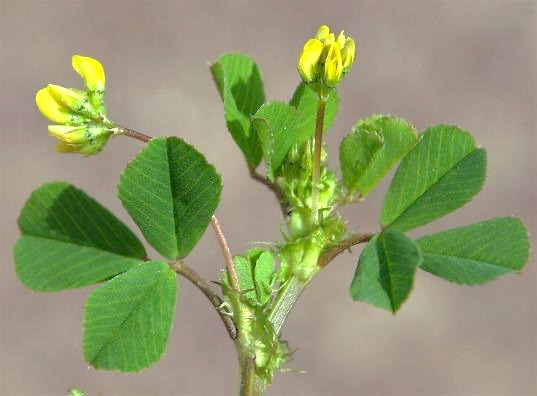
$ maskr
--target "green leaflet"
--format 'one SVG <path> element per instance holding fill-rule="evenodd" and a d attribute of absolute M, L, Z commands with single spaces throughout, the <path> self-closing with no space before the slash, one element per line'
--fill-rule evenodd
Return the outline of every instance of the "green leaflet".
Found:
<path fill-rule="evenodd" d="M 377 155 L 384 145 L 384 139 L 380 132 L 370 129 L 363 129 L 355 128 L 353 132 L 345 137 L 340 144 L 340 165 L 342 172 L 343 180 L 348 190 L 353 193 L 357 192 L 361 189 L 360 182 L 360 178 L 364 176 L 373 164 Z"/>
<path fill-rule="evenodd" d="M 211 67 L 212 74 L 224 104 L 225 117 L 228 130 L 246 158 L 249 168 L 253 169 L 259 165 L 262 155 L 257 135 L 253 129 L 251 122 L 251 117 L 265 101 L 264 87 L 259 69 L 256 63 L 246 55 L 238 53 L 231 53 L 220 56 Z"/>
<path fill-rule="evenodd" d="M 391 311 L 395 313 L 408 296 L 412 288 L 415 271 L 422 259 L 418 246 L 413 241 L 397 230 L 387 230 L 370 240 L 362 252 L 350 289 L 351 298 L 356 301 L 363 301 L 375 306 Z"/>
<path fill-rule="evenodd" d="M 212 165 L 208 164 L 203 155 L 178 137 L 152 139 L 146 146 L 129 164 L 120 178 L 118 189 L 120 199 L 130 215 L 138 225 L 147 240 L 159 253 L 170 259 L 187 256 L 202 236 L 219 202 L 222 187 L 220 177 Z"/>
<path fill-rule="evenodd" d="M 471 200 L 480 190 L 485 179 L 486 167 L 486 154 L 484 150 L 476 148 L 474 140 L 469 133 L 453 126 L 440 125 L 427 129 L 418 143 L 402 161 L 393 179 L 386 196 L 380 218 L 381 224 L 385 227 L 391 227 L 406 231 L 428 223 L 453 211 Z"/>
<path fill-rule="evenodd" d="M 504 217 L 489 220 L 474 224 L 448 230 L 420 238 L 416 241 L 422 251 L 423 257 L 421 268 L 435 275 L 452 282 L 472 285 L 484 283 L 492 280 L 503 274 L 518 272 L 528 260 L 530 244 L 527 231 L 523 223 L 519 219 L 511 217 Z"/>
<path fill-rule="evenodd" d="M 294 144 L 302 143 L 310 137 L 308 136 L 300 136 L 300 130 L 296 128 L 297 123 L 299 116 L 298 112 L 291 106 L 281 101 L 275 101 L 262 105 L 252 118 L 252 122 L 258 134 L 266 164 L 267 178 L 272 181 L 275 177 L 276 172 L 279 168 L 288 152 Z"/>
<path fill-rule="evenodd" d="M 297 88 L 289 105 L 281 101 L 272 101 L 261 106 L 252 119 L 252 123 L 257 131 L 265 160 L 267 165 L 266 170 L 268 179 L 273 181 L 277 174 L 287 155 L 293 146 L 300 146 L 313 136 L 315 132 L 318 100 L 317 94 L 305 84 L 301 83 Z M 339 102 L 337 91 L 333 90 L 327 100 L 325 111 L 324 132 L 328 131 L 338 110 Z"/>
<path fill-rule="evenodd" d="M 139 265 L 109 281 L 91 293 L 85 305 L 83 322 L 84 328 L 83 345 L 85 361 L 98 369 L 115 370 L 126 372 L 139 371 L 159 360 L 164 353 L 173 322 L 177 295 L 177 282 L 175 274 L 165 262 L 151 261 Z"/>
<path fill-rule="evenodd" d="M 345 183 L 352 192 L 360 192 L 362 196 L 367 195 L 386 175 L 392 168 L 411 148 L 417 140 L 417 136 L 413 126 L 403 119 L 387 115 L 373 115 L 358 122 L 355 127 L 355 131 L 359 131 L 358 138 L 343 141 L 340 150 L 340 159 Z M 375 134 L 379 135 L 382 142 L 381 148 L 375 148 Z M 358 155 L 366 155 L 366 158 L 352 158 L 353 150 Z M 368 137 L 364 143 L 356 143 L 364 140 L 364 137 Z"/>
<path fill-rule="evenodd" d="M 143 246 L 133 233 L 118 219 L 105 208 L 82 191 L 65 182 L 46 183 L 33 192 L 21 212 L 18 222 L 22 235 L 14 246 L 14 257 L 16 273 L 24 285 L 36 291 L 55 291 L 80 287 L 100 282 L 123 272 L 140 263 L 146 254 Z"/>

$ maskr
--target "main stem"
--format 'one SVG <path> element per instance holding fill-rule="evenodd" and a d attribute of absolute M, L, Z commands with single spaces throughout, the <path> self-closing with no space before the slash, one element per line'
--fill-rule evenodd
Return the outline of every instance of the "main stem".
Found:
<path fill-rule="evenodd" d="M 326 101 L 319 95 L 317 111 L 316 124 L 313 158 L 312 183 L 312 216 L 315 224 L 318 220 L 319 200 L 320 169 L 321 159 L 322 143 L 325 111 Z"/>

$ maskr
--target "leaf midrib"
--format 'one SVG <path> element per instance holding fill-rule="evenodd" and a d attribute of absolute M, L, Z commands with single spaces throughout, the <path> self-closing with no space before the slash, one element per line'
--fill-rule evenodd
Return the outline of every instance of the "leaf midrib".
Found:
<path fill-rule="evenodd" d="M 116 328 L 111 336 L 107 338 L 94 356 L 88 363 L 92 364 L 96 361 L 98 357 L 105 347 L 111 343 L 113 339 L 117 338 L 120 333 L 119 330 L 132 316 L 132 313 L 137 310 L 140 305 L 145 301 L 148 294 L 154 291 L 155 287 L 154 286 L 162 281 L 158 276 L 166 270 L 164 269 L 155 271 L 156 280 L 149 285 L 147 289 L 142 298 L 140 298 L 138 302 L 136 302 L 132 309 L 121 322 Z"/>
<path fill-rule="evenodd" d="M 389 227 L 395 223 L 411 208 L 415 205 L 417 201 L 421 198 L 428 192 L 431 190 L 446 177 L 447 174 L 455 168 L 463 161 L 468 157 L 480 149 L 474 147 L 474 149 L 467 154 L 458 161 L 451 167 L 444 172 L 440 177 L 425 190 L 410 203 L 397 217 L 388 224 L 383 227 L 384 230 Z"/>
<path fill-rule="evenodd" d="M 422 254 L 424 258 L 427 256 L 443 258 L 452 258 L 459 259 L 491 267 L 496 268 L 500 268 L 504 269 L 509 270 L 512 272 L 515 272 L 519 270 L 513 268 L 504 266 L 494 263 L 483 261 L 478 260 L 460 256 L 456 255 L 439 254 L 431 253 L 427 253 L 422 251 Z M 423 260 L 420 265 L 421 266 L 424 264 L 425 260 Z"/>

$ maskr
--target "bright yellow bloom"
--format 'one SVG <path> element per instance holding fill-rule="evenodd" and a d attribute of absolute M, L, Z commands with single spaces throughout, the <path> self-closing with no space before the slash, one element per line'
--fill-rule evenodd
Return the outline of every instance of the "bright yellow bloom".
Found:
<path fill-rule="evenodd" d="M 309 82 L 313 81 L 315 79 L 318 72 L 319 60 L 321 56 L 323 49 L 323 45 L 321 41 L 317 39 L 309 39 L 305 44 L 302 52 L 298 61 L 298 70 L 303 80 Z"/>
<path fill-rule="evenodd" d="M 92 58 L 75 55 L 72 59 L 72 65 L 75 70 L 83 79 L 86 87 L 86 91 L 65 88 L 61 86 L 50 84 L 36 93 L 36 104 L 41 113 L 47 118 L 58 125 L 48 125 L 49 134 L 59 140 L 57 150 L 61 152 L 78 153 L 90 155 L 100 152 L 112 134 L 118 134 L 122 131 L 106 118 L 106 111 L 104 103 L 105 77 L 103 68 L 100 62 Z"/>
<path fill-rule="evenodd" d="M 327 89 L 336 87 L 339 83 L 343 75 L 349 71 L 354 61 L 356 49 L 354 40 L 350 37 L 346 37 L 342 30 L 336 38 L 327 25 L 321 25 L 314 39 L 309 39 L 305 44 L 298 61 L 298 70 L 303 80 L 324 96 Z"/>
<path fill-rule="evenodd" d="M 48 127 L 49 135 L 59 140 L 58 144 L 56 147 L 58 152 L 67 153 L 79 153 L 87 155 L 96 154 L 101 151 L 113 132 L 114 131 L 103 126 L 84 126 L 80 127 L 63 125 L 49 125 Z"/>

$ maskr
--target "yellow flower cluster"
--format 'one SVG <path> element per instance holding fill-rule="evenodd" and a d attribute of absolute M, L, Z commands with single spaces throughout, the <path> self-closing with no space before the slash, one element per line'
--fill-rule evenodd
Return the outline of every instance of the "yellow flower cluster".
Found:
<path fill-rule="evenodd" d="M 356 52 L 354 39 L 345 36 L 342 30 L 337 38 L 335 36 L 326 25 L 322 25 L 319 29 L 315 38 L 307 40 L 299 57 L 298 62 L 298 71 L 304 81 L 309 84 L 319 83 L 318 82 L 332 88 L 338 85 L 343 75 L 349 71 L 354 61 Z"/>
<path fill-rule="evenodd" d="M 74 54 L 72 58 L 72 65 L 74 69 L 83 79 L 86 87 L 86 91 L 65 88 L 57 85 L 50 84 L 46 87 L 39 90 L 36 95 L 36 104 L 42 115 L 58 125 L 48 125 L 49 134 L 59 140 L 57 147 L 58 152 L 80 153 L 87 155 L 95 154 L 101 151 L 111 135 L 117 131 L 115 125 L 106 118 L 106 110 L 104 102 L 105 82 L 105 77 L 102 64 L 95 59 Z"/>

